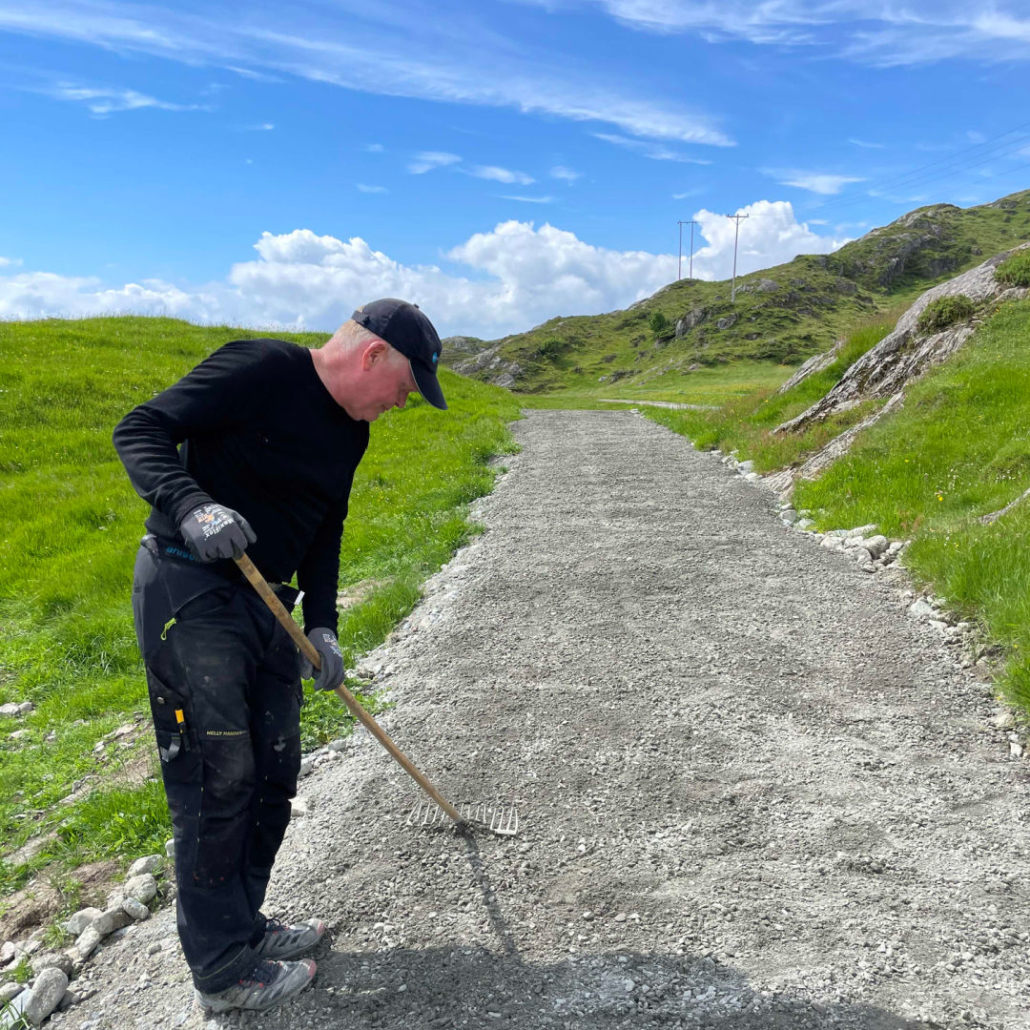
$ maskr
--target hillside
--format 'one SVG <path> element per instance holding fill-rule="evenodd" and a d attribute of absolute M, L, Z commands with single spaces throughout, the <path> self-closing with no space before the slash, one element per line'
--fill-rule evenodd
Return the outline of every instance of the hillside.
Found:
<path fill-rule="evenodd" d="M 793 364 L 830 347 L 843 330 L 914 295 L 946 277 L 976 265 L 982 258 L 1030 239 L 1030 189 L 981 206 L 964 209 L 947 204 L 919 208 L 828 255 L 802 255 L 785 264 L 738 277 L 736 302 L 730 303 L 730 281 L 677 280 L 630 308 L 601 315 L 554 318 L 527 332 L 494 341 L 464 360 L 453 359 L 456 371 L 522 392 L 542 392 L 559 388 L 586 389 L 632 377 L 640 383 L 673 371 L 680 373 L 741 359 Z"/>

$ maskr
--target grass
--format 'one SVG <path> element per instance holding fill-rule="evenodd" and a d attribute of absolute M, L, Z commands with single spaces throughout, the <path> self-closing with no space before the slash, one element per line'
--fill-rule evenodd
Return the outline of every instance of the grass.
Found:
<path fill-rule="evenodd" d="M 171 383 L 224 341 L 267 334 L 239 329 L 200 327 L 169 319 L 109 318 L 0 324 L 0 518 L 6 530 L 0 543 L 0 702 L 30 700 L 37 708 L 22 719 L 0 718 L 0 857 L 0 894 L 56 861 L 68 868 L 94 858 L 159 851 L 168 834 L 167 812 L 152 761 L 152 733 L 145 719 L 135 740 L 109 742 L 100 755 L 93 748 L 104 735 L 148 710 L 129 604 L 132 564 L 147 507 L 134 494 L 109 440 L 114 425 L 126 411 Z M 356 477 L 341 553 L 340 587 L 373 580 L 377 587 L 341 618 L 341 644 L 349 661 L 378 643 L 418 600 L 420 585 L 475 531 L 467 519 L 467 504 L 492 488 L 491 456 L 513 449 L 506 423 L 518 417 L 518 405 L 508 393 L 441 371 L 451 410 L 442 414 L 415 398 L 403 412 L 392 412 L 373 425 L 371 445 Z M 335 696 L 318 696 L 302 710 L 302 731 L 308 747 L 346 732 L 350 720 Z M 29 839 L 53 832 L 39 855 L 12 866 L 10 856 Z M 94 789 L 76 804 L 57 804 L 87 777 Z M 325 341 L 321 334 L 279 334 L 308 346 Z"/>
<path fill-rule="evenodd" d="M 958 354 L 909 388 L 904 406 L 862 434 L 851 452 L 814 482 L 800 482 L 794 492 L 797 505 L 817 511 L 817 523 L 822 529 L 876 523 L 884 534 L 913 539 L 904 559 L 911 572 L 946 600 L 958 615 L 978 622 L 1009 656 L 1002 685 L 1013 701 L 1030 710 L 1030 547 L 1030 504 L 1024 503 L 993 524 L 984 525 L 979 518 L 1001 509 L 1030 486 L 1030 301 L 1003 304 Z"/>
<path fill-rule="evenodd" d="M 690 438 L 699 448 L 737 451 L 740 458 L 753 460 L 756 472 L 767 472 L 793 465 L 820 448 L 841 432 L 867 416 L 880 402 L 868 402 L 810 427 L 803 434 L 773 433 L 776 427 L 804 411 L 836 384 L 850 365 L 880 341 L 893 327 L 903 308 L 896 309 L 863 321 L 847 335 L 836 359 L 826 368 L 809 376 L 784 394 L 777 391 L 793 370 L 778 367 L 776 376 L 763 377 L 761 366 L 749 365 L 733 366 L 740 378 L 724 379 L 714 369 L 707 397 L 719 406 L 713 411 L 679 411 L 660 409 L 646 409 L 650 418 Z"/>

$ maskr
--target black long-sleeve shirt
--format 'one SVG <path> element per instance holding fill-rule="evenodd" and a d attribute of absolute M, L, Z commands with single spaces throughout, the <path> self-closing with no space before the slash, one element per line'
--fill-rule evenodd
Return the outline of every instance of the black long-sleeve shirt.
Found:
<path fill-rule="evenodd" d="M 305 626 L 337 628 L 336 600 L 341 536 L 354 474 L 368 444 L 369 423 L 352 419 L 333 399 L 318 377 L 309 350 L 281 340 L 262 339 L 230 342 L 212 354 L 176 384 L 129 412 L 115 428 L 113 442 L 138 494 L 153 507 L 145 526 L 159 537 L 182 540 L 177 529 L 182 518 L 197 506 L 214 501 L 237 511 L 249 521 L 258 539 L 247 552 L 268 580 L 289 581 L 295 572 L 304 593 Z"/>

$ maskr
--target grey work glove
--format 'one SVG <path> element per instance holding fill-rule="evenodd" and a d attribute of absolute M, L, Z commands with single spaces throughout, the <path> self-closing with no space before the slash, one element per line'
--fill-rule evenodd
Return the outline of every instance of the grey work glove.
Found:
<path fill-rule="evenodd" d="M 316 674 L 311 662 L 306 658 L 302 658 L 301 679 L 314 679 L 314 689 L 319 690 L 334 690 L 343 683 L 345 670 L 343 656 L 339 647 L 336 635 L 329 628 L 319 627 L 312 630 L 306 635 L 321 657 L 321 667 Z"/>
<path fill-rule="evenodd" d="M 211 562 L 219 559 L 238 558 L 244 553 L 248 544 L 256 542 L 256 536 L 246 519 L 235 511 L 216 503 L 207 503 L 196 508 L 183 518 L 179 525 L 179 530 L 189 550 L 202 562 Z"/>

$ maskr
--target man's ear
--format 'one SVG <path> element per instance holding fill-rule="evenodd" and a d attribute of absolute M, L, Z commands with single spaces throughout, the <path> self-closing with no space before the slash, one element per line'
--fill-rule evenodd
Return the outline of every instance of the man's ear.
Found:
<path fill-rule="evenodd" d="M 370 370 L 375 365 L 385 359 L 388 349 L 386 343 L 381 340 L 376 340 L 367 344 L 362 351 L 361 362 L 361 368 L 366 371 Z"/>

